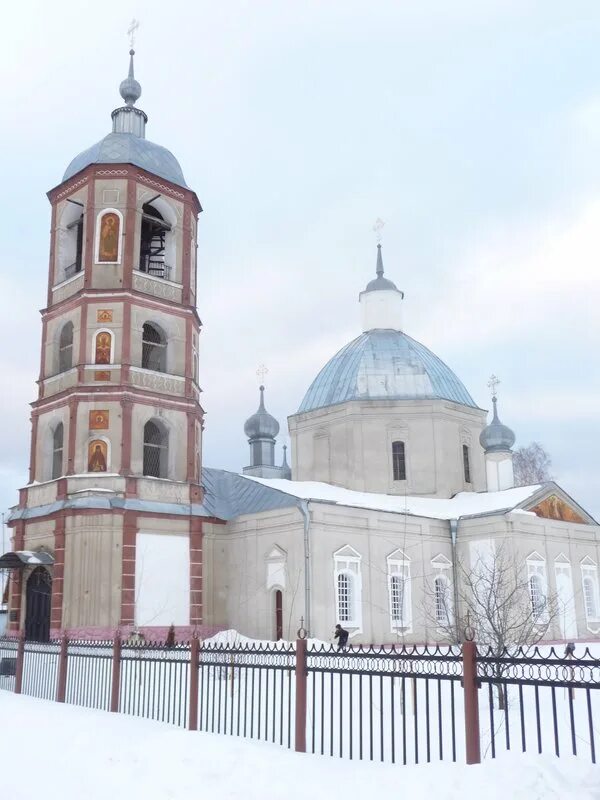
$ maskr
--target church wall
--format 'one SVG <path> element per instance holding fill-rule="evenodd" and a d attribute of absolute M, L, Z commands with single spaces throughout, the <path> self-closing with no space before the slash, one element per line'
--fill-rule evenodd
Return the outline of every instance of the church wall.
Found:
<path fill-rule="evenodd" d="M 539 554 L 545 561 L 547 586 L 550 596 L 555 596 L 557 591 L 556 574 L 556 564 L 569 563 L 576 617 L 577 638 L 587 638 L 600 632 L 600 624 L 589 624 L 586 618 L 583 595 L 581 561 L 588 556 L 596 565 L 600 564 L 599 526 L 578 524 L 541 518 L 533 514 L 513 512 L 507 515 L 460 521 L 458 539 L 459 543 L 458 556 L 465 559 L 465 545 L 474 540 L 485 539 L 495 543 L 496 547 L 506 540 L 516 552 L 518 561 L 525 571 L 527 559 L 534 552 Z M 561 640 L 563 637 L 558 617 L 552 624 L 545 638 Z"/>
<path fill-rule="evenodd" d="M 137 209 L 135 229 L 134 264 L 139 264 L 141 228 L 141 213 L 143 204 L 153 199 L 153 204 L 171 226 L 166 245 L 165 261 L 171 267 L 170 282 L 183 283 L 182 267 L 183 261 L 183 230 L 182 223 L 185 207 L 183 203 L 163 194 L 157 198 L 158 191 L 154 188 L 150 188 L 142 184 L 137 184 Z"/>
<path fill-rule="evenodd" d="M 65 531 L 65 555 L 63 613 L 63 628 L 106 627 L 117 628 L 121 613 L 121 584 L 123 529 L 122 516 L 115 514 L 99 514 L 95 515 L 67 516 Z"/>
<path fill-rule="evenodd" d="M 159 326 L 165 334 L 167 341 L 166 368 L 165 373 L 158 373 L 156 377 L 160 378 L 166 374 L 182 376 L 186 375 L 186 324 L 184 319 L 166 310 L 143 307 L 133 304 L 131 314 L 132 323 L 131 328 L 131 364 L 140 369 L 142 365 L 142 349 L 143 327 L 144 323 L 153 323 Z"/>
<path fill-rule="evenodd" d="M 108 443 L 108 449 L 106 461 L 106 473 L 117 473 L 121 468 L 121 443 L 123 435 L 121 406 L 119 402 L 111 402 L 104 400 L 99 400 L 94 402 L 80 401 L 77 406 L 76 425 L 77 434 L 75 447 L 74 468 L 75 474 L 81 474 L 96 470 L 90 468 L 90 442 L 101 440 Z M 96 429 L 92 427 L 94 423 L 90 416 L 92 411 L 108 411 L 108 427 Z"/>
<path fill-rule="evenodd" d="M 109 289 L 119 285 L 124 271 L 125 239 L 125 234 L 127 222 L 127 180 L 95 178 L 93 185 L 93 198 L 94 208 L 90 209 L 87 216 L 94 219 L 94 243 L 91 267 L 91 287 L 95 289 Z M 119 263 L 100 263 L 96 261 L 97 254 L 96 241 L 99 234 L 98 230 L 100 214 L 107 209 L 116 209 L 122 216 L 121 227 L 119 234 L 121 241 L 121 255 Z"/>
<path fill-rule="evenodd" d="M 289 422 L 292 450 L 293 479 L 298 480 L 318 480 L 360 491 L 400 494 L 404 493 L 448 497 L 459 491 L 484 491 L 486 486 L 484 453 L 479 443 L 479 435 L 485 424 L 485 412 L 442 401 L 355 401 L 291 416 Z M 391 446 L 396 439 L 405 442 L 407 480 L 394 481 Z M 470 447 L 471 484 L 464 481 L 462 444 Z"/>
<path fill-rule="evenodd" d="M 96 353 L 96 332 L 101 331 L 109 331 L 112 335 L 112 364 L 122 364 L 122 358 L 124 331 L 123 325 L 124 307 L 123 303 L 113 302 L 100 302 L 98 303 L 90 303 L 87 307 L 87 327 L 85 357 L 85 364 L 90 365 L 95 365 Z M 102 364 L 96 368 L 102 370 Z"/>
<path fill-rule="evenodd" d="M 431 614 L 427 609 L 432 605 L 428 588 L 432 572 L 430 560 L 441 553 L 449 559 L 451 555 L 448 523 L 416 518 L 407 519 L 402 516 L 366 510 L 311 504 L 311 536 L 313 579 L 312 602 L 312 632 L 318 639 L 331 640 L 336 622 L 335 553 L 348 545 L 359 554 L 362 591 L 362 629 L 353 633 L 351 641 L 355 643 L 388 643 L 398 641 L 415 642 L 434 641 L 441 638 L 430 621 Z M 388 556 L 402 557 L 397 550 L 410 560 L 412 625 L 408 631 L 398 633 L 392 629 L 388 587 Z"/>
<path fill-rule="evenodd" d="M 131 469 L 133 473 L 141 475 L 143 471 L 143 444 L 144 426 L 150 419 L 157 419 L 167 428 L 169 437 L 168 444 L 168 476 L 169 480 L 182 481 L 186 480 L 187 464 L 187 412 L 152 405 L 140 404 L 134 404 L 132 411 L 132 423 L 131 434 L 132 438 L 131 457 Z"/>
<path fill-rule="evenodd" d="M 50 285 L 54 286 L 65 281 L 65 270 L 73 261 L 73 234 L 67 226 L 84 211 L 83 235 L 84 241 L 87 233 L 87 227 L 90 223 L 85 212 L 88 204 L 88 184 L 69 194 L 69 199 L 76 202 L 70 202 L 66 199 L 59 201 L 56 205 L 52 235 L 53 246 L 52 251 L 52 259 L 50 269 Z M 51 293 L 50 298 L 55 301 L 58 299 L 57 293 Z M 79 202 L 83 206 L 78 206 Z"/>
<path fill-rule="evenodd" d="M 63 424 L 64 437 L 63 464 L 66 470 L 67 445 L 70 434 L 70 418 L 68 405 L 64 402 L 39 414 L 37 418 L 37 433 L 34 445 L 35 466 L 33 479 L 39 482 L 50 481 L 52 477 L 53 433 L 59 423 Z"/>
<path fill-rule="evenodd" d="M 204 524 L 203 531 L 205 608 L 207 624 L 226 625 L 245 635 L 272 640 L 275 635 L 274 591 L 280 588 L 283 596 L 283 638 L 294 639 L 304 611 L 304 574 L 303 523 L 299 510 L 294 508 L 241 516 L 223 526 Z M 283 555 L 282 584 L 268 586 L 268 561 L 275 548 Z"/>
<path fill-rule="evenodd" d="M 79 306 L 68 311 L 65 311 L 62 315 L 50 319 L 45 322 L 46 327 L 45 336 L 43 364 L 43 377 L 49 377 L 59 374 L 59 345 L 60 335 L 64 325 L 70 322 L 73 324 L 73 358 L 72 362 L 74 367 L 78 362 L 78 357 L 81 333 L 81 312 Z M 76 382 L 76 375 L 73 375 L 74 382 Z"/>

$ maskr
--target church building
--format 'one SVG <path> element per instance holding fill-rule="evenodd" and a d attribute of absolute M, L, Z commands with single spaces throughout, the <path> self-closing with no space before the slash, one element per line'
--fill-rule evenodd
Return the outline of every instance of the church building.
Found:
<path fill-rule="evenodd" d="M 202 465 L 203 410 L 200 404 L 199 317 L 197 226 L 201 206 L 172 153 L 145 138 L 147 115 L 135 105 L 141 94 L 130 53 L 129 75 L 119 86 L 124 105 L 112 111 L 112 132 L 71 161 L 60 184 L 48 193 L 52 212 L 47 306 L 42 312 L 42 339 L 38 397 L 33 401 L 29 481 L 11 512 L 12 548 L 0 558 L 0 566 L 10 573 L 7 632 L 42 640 L 66 630 L 72 636 L 101 638 L 137 630 L 149 639 L 163 638 L 171 624 L 180 638 L 232 628 L 249 637 L 293 639 L 301 621 L 312 636 L 328 640 L 337 622 L 349 631 L 352 642 L 441 641 L 459 602 L 460 569 L 508 546 L 527 580 L 532 610 L 543 618 L 546 597 L 555 597 L 559 611 L 548 629 L 547 639 L 587 639 L 600 633 L 599 532 L 598 523 L 554 482 L 515 488 L 512 459 L 515 434 L 500 421 L 495 393 L 491 422 L 452 370 L 424 345 L 403 332 L 403 292 L 385 275 L 381 245 L 376 250 L 376 275 L 358 296 L 362 331 L 319 371 L 288 423 L 291 448 L 275 463 L 279 422 L 269 415 L 262 385 L 257 410 L 242 427 L 249 445 L 249 464 L 231 472 Z"/>

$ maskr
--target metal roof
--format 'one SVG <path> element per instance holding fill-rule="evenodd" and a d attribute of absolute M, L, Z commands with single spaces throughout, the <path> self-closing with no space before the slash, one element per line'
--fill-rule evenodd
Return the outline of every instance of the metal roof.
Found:
<path fill-rule="evenodd" d="M 54 557 L 50 554 L 44 551 L 16 551 L 3 554 L 0 558 L 0 569 L 18 569 L 27 566 L 48 566 L 54 564 Z"/>
<path fill-rule="evenodd" d="M 362 334 L 344 347 L 324 366 L 308 390 L 297 412 L 301 413 L 353 400 L 396 399 L 444 399 L 475 408 L 476 404 L 461 381 L 447 365 L 426 347 L 401 331 L 389 329 L 373 329 Z"/>
<path fill-rule="evenodd" d="M 138 166 L 175 184 L 187 188 L 181 167 L 173 154 L 165 148 L 132 133 L 118 133 L 112 132 L 91 147 L 77 155 L 71 162 L 64 173 L 63 181 L 67 180 L 80 171 L 91 164 L 128 163 Z"/>

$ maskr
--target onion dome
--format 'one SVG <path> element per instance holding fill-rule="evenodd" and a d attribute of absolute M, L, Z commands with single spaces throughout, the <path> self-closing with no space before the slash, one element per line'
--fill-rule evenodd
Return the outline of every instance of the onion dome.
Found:
<path fill-rule="evenodd" d="M 96 143 L 76 156 L 68 166 L 63 176 L 63 183 L 91 164 L 132 164 L 179 186 L 187 187 L 181 167 L 173 154 L 165 148 L 146 139 L 145 129 L 148 118 L 144 111 L 134 105 L 142 93 L 141 84 L 134 78 L 134 50 L 130 50 L 130 61 L 128 75 L 120 84 L 120 94 L 126 104 L 112 111 L 112 132 Z"/>
<path fill-rule="evenodd" d="M 480 435 L 479 440 L 486 453 L 510 451 L 515 442 L 516 437 L 513 431 L 507 426 L 501 423 L 498 417 L 497 410 L 497 399 L 494 395 L 492 398 L 493 406 L 493 417 L 491 422 L 483 430 Z"/>
<path fill-rule="evenodd" d="M 275 418 L 267 412 L 264 403 L 264 386 L 260 386 L 260 400 L 259 407 L 256 413 L 249 417 L 244 426 L 244 432 L 250 441 L 258 439 L 269 439 L 274 440 L 278 433 L 280 428 L 279 424 Z"/>

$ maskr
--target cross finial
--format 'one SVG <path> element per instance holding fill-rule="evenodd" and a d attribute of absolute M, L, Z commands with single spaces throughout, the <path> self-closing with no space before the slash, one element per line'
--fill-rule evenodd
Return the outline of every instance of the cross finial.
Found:
<path fill-rule="evenodd" d="M 377 242 L 380 243 L 382 239 L 382 230 L 385 225 L 385 221 L 378 217 L 373 225 L 372 229 L 376 235 Z"/>
<path fill-rule="evenodd" d="M 137 30 L 140 26 L 139 21 L 133 18 L 131 22 L 127 31 L 127 35 L 129 36 L 130 44 L 130 49 L 134 48 L 135 39 L 135 35 Z"/>
<path fill-rule="evenodd" d="M 267 375 L 269 371 L 267 367 L 263 364 L 260 364 L 258 369 L 256 370 L 256 374 L 259 378 L 262 385 L 264 382 L 265 376 Z"/>
<path fill-rule="evenodd" d="M 492 397 L 494 400 L 497 396 L 497 387 L 501 381 L 498 378 L 495 374 L 492 374 L 489 379 L 487 384 L 491 391 Z"/>

